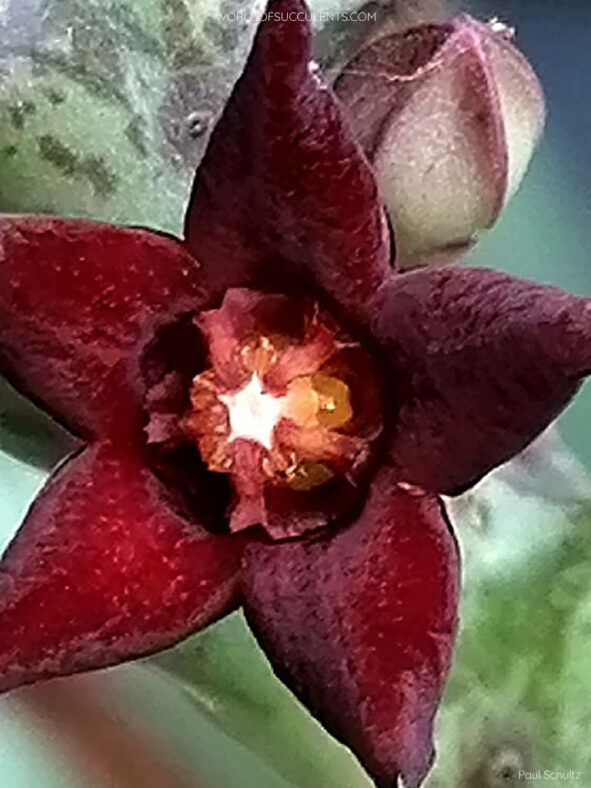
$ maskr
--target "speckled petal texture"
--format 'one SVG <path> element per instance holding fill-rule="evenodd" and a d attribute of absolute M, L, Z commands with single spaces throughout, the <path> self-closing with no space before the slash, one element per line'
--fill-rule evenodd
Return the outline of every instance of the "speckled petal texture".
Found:
<path fill-rule="evenodd" d="M 433 757 L 432 722 L 449 665 L 455 632 L 458 589 L 458 560 L 456 546 L 438 500 L 419 491 L 397 487 L 390 471 L 383 470 L 375 481 L 368 501 L 358 521 L 330 541 L 249 547 L 245 553 L 246 617 L 281 678 L 298 695 L 331 732 L 354 750 L 380 788 L 394 788 L 396 775 L 401 773 L 408 788 L 416 788 L 424 777 Z"/>
<path fill-rule="evenodd" d="M 185 310 L 198 308 L 205 298 L 197 265 L 181 244 L 173 239 L 145 231 L 56 218 L 7 216 L 0 218 L 0 369 L 16 386 L 46 407 L 57 418 L 86 438 L 108 433 L 123 437 L 141 428 L 139 406 L 142 391 L 137 382 L 140 344 L 152 337 L 153 330 L 162 322 Z"/>
<path fill-rule="evenodd" d="M 289 269 L 312 273 L 320 285 L 349 308 L 362 308 L 365 300 L 388 272 L 390 251 L 385 220 L 377 199 L 377 189 L 368 165 L 348 129 L 330 89 L 323 84 L 312 60 L 310 28 L 295 16 L 285 21 L 268 20 L 259 30 L 253 53 L 211 140 L 209 149 L 199 170 L 186 223 L 187 244 L 203 265 L 207 277 L 221 289 L 229 285 L 251 284 L 256 274 L 281 281 L 282 273 Z M 269 5 L 270 14 L 303 14 L 307 8 L 297 0 L 280 0 Z"/>
<path fill-rule="evenodd" d="M 41 679 L 107 665 L 165 648 L 231 609 L 235 601 L 235 579 L 242 543 L 240 539 L 212 535 L 174 514 L 166 505 L 166 498 L 153 476 L 132 456 L 124 457 L 103 445 L 85 451 L 56 473 L 30 511 L 23 526 L 3 559 L 0 586 L 0 690 Z"/>
<path fill-rule="evenodd" d="M 591 300 L 576 297 L 554 289 L 489 270 L 454 267 L 417 271 L 396 277 L 378 294 L 373 330 L 391 365 L 396 395 L 394 425 L 390 446 L 391 459 L 398 465 L 401 478 L 432 491 L 453 494 L 475 482 L 488 471 L 520 451 L 559 414 L 576 391 L 583 377 L 591 372 Z"/>

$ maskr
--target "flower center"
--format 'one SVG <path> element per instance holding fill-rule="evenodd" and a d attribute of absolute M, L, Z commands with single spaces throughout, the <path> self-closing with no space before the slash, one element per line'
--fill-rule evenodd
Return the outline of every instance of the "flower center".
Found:
<path fill-rule="evenodd" d="M 287 398 L 274 396 L 265 392 L 257 372 L 255 371 L 249 381 L 240 389 L 234 393 L 219 395 L 219 399 L 227 408 L 229 415 L 231 431 L 227 439 L 229 443 L 239 438 L 250 439 L 258 442 L 270 451 L 274 445 L 272 440 L 274 429 L 284 413 Z M 194 385 L 199 385 L 197 380 Z"/>
<path fill-rule="evenodd" d="M 203 314 L 198 323 L 208 343 L 211 366 L 193 378 L 190 396 L 191 406 L 183 421 L 185 432 L 198 447 L 202 458 L 211 470 L 231 475 L 237 500 L 230 523 L 234 531 L 260 522 L 273 535 L 283 536 L 327 524 L 337 498 L 343 499 L 343 485 L 354 491 L 367 464 L 373 444 L 381 431 L 381 403 L 375 407 L 380 395 L 376 372 L 367 353 L 311 302 L 296 302 L 284 296 L 264 295 L 246 290 L 229 290 L 220 309 Z M 322 493 L 324 510 L 311 496 Z"/>
<path fill-rule="evenodd" d="M 251 375 L 239 389 L 227 391 L 210 369 L 194 378 L 191 394 L 192 410 L 186 418 L 187 427 L 197 442 L 204 458 L 212 470 L 230 472 L 232 467 L 233 444 L 240 440 L 253 442 L 266 451 L 263 467 L 269 477 L 274 477 L 297 490 L 311 489 L 334 476 L 329 466 L 316 461 L 324 455 L 330 460 L 331 444 L 336 438 L 330 432 L 346 426 L 353 416 L 349 388 L 342 380 L 325 374 L 297 375 L 287 382 L 284 393 L 270 393 L 262 379 L 270 373 L 278 354 L 268 337 L 261 337 L 256 344 L 243 347 L 240 354 L 247 362 Z"/>
<path fill-rule="evenodd" d="M 256 441 L 269 451 L 273 450 L 273 437 L 275 429 L 282 418 L 289 419 L 303 428 L 323 427 L 334 429 L 345 425 L 352 416 L 349 390 L 346 384 L 336 378 L 320 375 L 297 377 L 289 383 L 286 395 L 275 396 L 266 392 L 256 368 L 249 381 L 236 392 L 218 395 L 219 400 L 226 406 L 229 415 L 230 433 L 227 439 L 229 443 L 240 438 Z M 201 383 L 198 375 L 194 382 L 194 390 L 198 390 Z M 262 338 L 261 343 L 271 344 L 266 338 Z"/>

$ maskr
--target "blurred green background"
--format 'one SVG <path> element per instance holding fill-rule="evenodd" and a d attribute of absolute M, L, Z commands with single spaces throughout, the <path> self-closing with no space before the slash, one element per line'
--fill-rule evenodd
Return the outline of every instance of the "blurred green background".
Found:
<path fill-rule="evenodd" d="M 178 230 L 193 168 L 202 153 L 213 122 L 244 60 L 253 26 L 224 28 L 217 0 L 5 0 L 0 3 L 0 210 L 47 211 Z M 451 506 L 465 558 L 461 632 L 457 657 L 438 722 L 438 760 L 429 784 L 433 788 L 489 788 L 519 784 L 518 769 L 570 769 L 584 773 L 579 785 L 591 785 L 591 707 L 589 699 L 591 616 L 590 484 L 585 468 L 591 469 L 591 388 L 587 386 L 559 423 L 566 446 L 553 436 L 508 469 L 502 469 Z M 79 786 L 200 786 L 204 788 L 361 788 L 370 785 L 349 754 L 326 734 L 276 681 L 238 613 L 157 659 L 16 693 L 0 701 L 0 773 L 7 788 Z M 542 78 L 550 106 L 547 133 L 522 188 L 499 223 L 474 250 L 470 261 L 552 283 L 579 294 L 591 294 L 591 181 L 589 137 L 591 88 L 584 75 L 591 67 L 591 10 L 584 2 L 500 2 L 462 7 L 517 24 L 518 40 Z M 68 451 L 69 438 L 7 387 L 0 385 L 0 535 L 5 545 L 50 468 Z M 315 7 L 337 7 L 324 0 Z"/>

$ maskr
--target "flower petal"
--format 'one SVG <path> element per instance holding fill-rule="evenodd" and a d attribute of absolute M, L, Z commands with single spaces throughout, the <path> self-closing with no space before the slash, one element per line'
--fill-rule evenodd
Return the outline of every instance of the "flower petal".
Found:
<path fill-rule="evenodd" d="M 118 455 L 107 444 L 88 449 L 56 473 L 32 507 L 23 525 L 0 563 L 0 690 L 37 680 L 105 666 L 165 648 L 230 610 L 235 602 L 235 577 L 243 541 L 227 536 L 213 535 L 183 519 L 169 508 L 157 481 L 136 457 Z"/>
<path fill-rule="evenodd" d="M 398 411 L 392 414 L 394 426 L 389 456 L 399 466 L 402 479 L 430 490 L 454 495 L 521 450 L 557 416 L 576 391 L 582 378 L 591 372 L 591 301 L 494 271 L 451 266 L 445 269 L 416 271 L 393 278 L 378 296 L 373 329 L 391 365 Z"/>
<path fill-rule="evenodd" d="M 352 748 L 381 788 L 391 788 L 400 772 L 409 788 L 420 785 L 433 757 L 432 723 L 450 661 L 455 632 L 458 589 L 458 551 L 438 500 L 419 491 L 397 487 L 390 471 L 384 469 L 376 479 L 366 506 L 356 523 L 330 540 L 249 547 L 245 553 L 244 574 L 247 619 L 280 676 L 334 735 Z"/>
<path fill-rule="evenodd" d="M 204 268 L 208 280 L 218 290 L 251 283 L 266 269 L 266 278 L 285 276 L 285 266 L 278 272 L 280 262 L 298 271 L 311 271 L 323 287 L 348 307 L 360 307 L 388 272 L 390 252 L 384 215 L 378 202 L 376 186 L 366 160 L 342 118 L 332 91 L 322 82 L 312 58 L 310 25 L 303 21 L 307 7 L 298 0 L 273 0 L 268 7 L 269 17 L 259 29 L 252 54 L 217 127 L 197 175 L 186 223 L 187 244 Z"/>
<path fill-rule="evenodd" d="M 52 414 L 86 438 L 107 432 L 127 435 L 138 422 L 137 360 L 138 348 L 150 339 L 154 329 L 164 320 L 205 301 L 197 264 L 176 240 L 139 229 L 125 229 L 87 222 L 45 217 L 8 216 L 0 218 L 0 275 L 3 285 L 0 291 L 0 368 L 17 387 L 43 404 Z"/>

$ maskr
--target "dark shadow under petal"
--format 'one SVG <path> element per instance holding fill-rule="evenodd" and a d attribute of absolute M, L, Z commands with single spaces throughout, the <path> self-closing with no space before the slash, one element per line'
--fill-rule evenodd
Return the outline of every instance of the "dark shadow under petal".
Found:
<path fill-rule="evenodd" d="M 74 438 L 24 397 L 18 394 L 4 379 L 0 379 L 0 450 L 30 465 L 45 469 L 51 469 L 63 458 L 75 450 L 78 444 Z"/>

